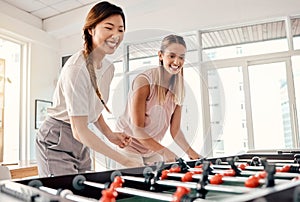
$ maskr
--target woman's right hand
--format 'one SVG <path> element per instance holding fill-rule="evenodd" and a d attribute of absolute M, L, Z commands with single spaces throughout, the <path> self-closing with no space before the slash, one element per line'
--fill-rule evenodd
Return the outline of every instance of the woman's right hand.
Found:
<path fill-rule="evenodd" d="M 129 168 L 134 167 L 143 167 L 144 165 L 144 164 L 140 162 L 134 161 L 128 158 L 123 158 L 128 160 L 123 161 L 123 163 L 121 163 L 122 165 Z"/>
<path fill-rule="evenodd" d="M 163 156 L 164 162 L 175 162 L 177 158 L 177 155 L 168 149 L 166 148 L 161 152 L 159 153 Z"/>
<path fill-rule="evenodd" d="M 124 148 L 129 145 L 132 139 L 130 136 L 124 133 L 119 132 L 116 132 L 112 133 L 112 135 L 106 137 L 110 140 L 109 141 L 117 145 L 121 148 Z"/>

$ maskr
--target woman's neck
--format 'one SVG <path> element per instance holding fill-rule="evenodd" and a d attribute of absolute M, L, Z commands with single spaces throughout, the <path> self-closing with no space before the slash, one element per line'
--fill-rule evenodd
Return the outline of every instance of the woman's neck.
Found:
<path fill-rule="evenodd" d="M 167 84 L 168 83 L 169 84 L 173 75 L 169 73 L 163 68 L 162 73 L 161 71 L 162 75 L 161 74 L 162 78 L 162 82 L 163 81 Z"/>
<path fill-rule="evenodd" d="M 173 75 L 168 73 L 169 72 L 165 71 L 166 70 L 162 67 L 164 69 L 161 69 L 161 73 L 160 78 L 161 76 L 160 80 L 161 86 L 167 89 L 169 89 L 171 83 L 171 79 Z"/>
<path fill-rule="evenodd" d="M 105 55 L 101 53 L 98 51 L 94 50 L 92 54 L 94 55 L 92 55 L 93 59 L 93 65 L 96 69 L 100 69 L 102 66 L 102 62 L 105 56 Z"/>

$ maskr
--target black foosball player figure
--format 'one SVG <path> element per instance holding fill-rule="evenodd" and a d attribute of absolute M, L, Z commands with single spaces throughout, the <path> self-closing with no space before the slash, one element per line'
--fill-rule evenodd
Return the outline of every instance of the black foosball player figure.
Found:
<path fill-rule="evenodd" d="M 212 162 L 207 161 L 203 161 L 202 166 L 203 171 L 202 176 L 202 178 L 200 178 L 197 184 L 196 192 L 194 193 L 188 194 L 183 196 L 181 200 L 182 201 L 186 202 L 190 202 L 200 198 L 203 199 L 205 199 L 208 192 L 208 190 L 204 188 L 209 182 L 209 181 L 208 177 L 210 173 L 211 175 L 212 169 L 210 166 L 210 163 Z"/>
<path fill-rule="evenodd" d="M 235 177 L 236 176 L 240 176 L 241 174 L 241 172 L 242 170 L 238 168 L 235 164 L 236 160 L 236 158 L 228 158 L 226 159 L 228 163 L 231 167 L 231 168 L 234 172 Z"/>
<path fill-rule="evenodd" d="M 196 191 L 196 196 L 197 198 L 201 198 L 205 199 L 206 195 L 208 191 L 205 187 L 209 182 L 209 181 L 208 177 L 211 172 L 210 162 L 208 161 L 204 161 L 203 163 L 202 170 L 203 168 L 202 179 L 199 180 L 197 190 L 196 188 L 197 193 Z"/>
<path fill-rule="evenodd" d="M 181 172 L 184 173 L 188 172 L 190 168 L 190 167 L 187 163 L 187 162 L 183 160 L 185 159 L 180 158 L 175 159 L 177 160 L 178 165 L 181 169 Z"/>
<path fill-rule="evenodd" d="M 294 163 L 300 164 L 300 154 L 295 154 L 294 157 Z"/>
<path fill-rule="evenodd" d="M 255 156 L 251 159 L 250 166 L 261 166 L 262 164 L 261 165 L 261 161 L 260 157 L 256 156 Z"/>
<path fill-rule="evenodd" d="M 194 167 L 195 165 L 195 167 L 203 164 L 205 160 L 206 161 L 207 161 L 206 158 L 202 158 L 196 161 Z"/>
<path fill-rule="evenodd" d="M 267 176 L 266 187 L 271 187 L 275 186 L 275 180 L 274 176 L 276 172 L 276 166 L 272 164 L 273 165 L 267 165 L 265 169 L 267 173 Z"/>
<path fill-rule="evenodd" d="M 156 169 L 154 172 L 153 169 L 150 167 L 146 167 L 143 171 L 143 175 L 145 179 L 145 183 L 148 187 L 148 190 L 153 191 L 159 191 L 159 187 L 157 186 L 156 182 L 162 174 L 162 170 L 163 170 L 165 166 L 163 161 L 158 161 L 156 165 Z"/>
<path fill-rule="evenodd" d="M 267 172 L 266 187 L 271 187 L 275 186 L 275 178 L 274 176 L 276 172 L 276 166 L 273 164 L 269 164 L 266 158 L 263 158 L 259 161 L 261 161 L 261 165 L 263 166 L 265 171 Z"/>

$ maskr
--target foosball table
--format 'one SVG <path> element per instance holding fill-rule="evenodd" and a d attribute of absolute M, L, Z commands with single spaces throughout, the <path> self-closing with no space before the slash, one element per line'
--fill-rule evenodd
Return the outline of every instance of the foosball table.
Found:
<path fill-rule="evenodd" d="M 107 202 L 118 201 L 122 202 L 131 201 L 205 201 L 209 202 L 216 201 L 228 202 L 241 201 L 279 201 L 290 202 L 300 201 L 300 151 L 279 152 L 269 153 L 247 153 L 238 155 L 215 158 L 209 158 L 190 161 L 186 161 L 180 158 L 175 163 L 165 163 L 161 162 L 152 166 L 95 172 L 40 178 L 22 180 L 6 181 L 0 181 L 0 201 L 15 202 L 23 201 L 60 202 L 74 201 L 79 202 L 91 202 L 100 201 Z"/>

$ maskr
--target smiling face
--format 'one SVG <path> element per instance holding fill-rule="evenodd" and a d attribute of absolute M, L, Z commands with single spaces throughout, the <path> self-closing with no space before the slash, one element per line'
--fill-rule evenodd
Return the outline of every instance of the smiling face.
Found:
<path fill-rule="evenodd" d="M 159 51 L 159 59 L 162 63 L 164 68 L 168 73 L 172 75 L 177 74 L 180 72 L 183 67 L 183 66 L 185 59 L 186 47 L 179 43 L 172 43 L 163 51 Z"/>
<path fill-rule="evenodd" d="M 123 39 L 124 35 L 124 24 L 121 16 L 119 15 L 113 15 L 98 23 L 94 28 L 90 29 L 89 28 L 89 33 L 92 37 L 93 48 L 94 50 L 103 54 L 110 54 L 114 53 L 116 49 L 119 45 Z"/>

